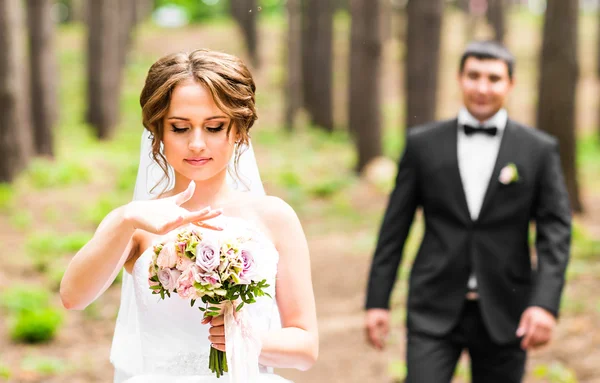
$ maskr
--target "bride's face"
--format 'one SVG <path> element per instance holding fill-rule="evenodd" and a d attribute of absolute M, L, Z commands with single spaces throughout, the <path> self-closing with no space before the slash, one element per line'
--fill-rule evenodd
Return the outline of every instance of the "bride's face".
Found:
<path fill-rule="evenodd" d="M 169 108 L 163 120 L 163 134 L 164 154 L 168 162 L 172 166 L 176 173 L 190 180 L 201 181 L 209 179 L 220 173 L 225 172 L 235 147 L 236 130 L 234 126 L 228 134 L 227 129 L 231 119 L 217 107 L 210 92 L 203 86 L 190 79 L 177 85 L 172 92 Z"/>

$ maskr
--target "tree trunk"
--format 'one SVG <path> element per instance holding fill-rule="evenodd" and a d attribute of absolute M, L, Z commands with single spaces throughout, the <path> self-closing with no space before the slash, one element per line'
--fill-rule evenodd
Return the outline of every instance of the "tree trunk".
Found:
<path fill-rule="evenodd" d="M 434 120 L 436 116 L 436 104 L 441 32 L 441 25 L 443 9 L 443 0 L 409 0 L 407 8 L 407 39 L 405 82 L 407 103 L 406 110 L 406 128 Z"/>
<path fill-rule="evenodd" d="M 32 120 L 35 153 L 39 155 L 54 156 L 53 143 L 53 128 L 56 122 L 58 109 L 57 100 L 57 80 L 58 70 L 54 46 L 55 34 L 55 26 L 52 16 L 52 0 L 27 0 L 29 43 L 29 60 L 31 96 L 30 113 Z"/>
<path fill-rule="evenodd" d="M 302 54 L 301 49 L 302 26 L 301 9 L 301 0 L 287 0 L 288 23 L 287 46 L 287 73 L 286 96 L 285 119 L 285 126 L 288 131 L 293 131 L 294 125 L 295 117 L 301 106 L 302 80 L 301 58 Z"/>
<path fill-rule="evenodd" d="M 303 71 L 304 79 L 311 77 L 305 97 L 306 105 L 312 120 L 313 124 L 328 131 L 333 131 L 334 126 L 333 117 L 332 79 L 333 51 L 333 5 L 331 0 L 306 0 L 307 6 L 304 21 L 304 30 L 303 53 L 303 60 L 306 66 Z"/>
<path fill-rule="evenodd" d="M 118 0 L 104 0 L 102 1 L 89 1 L 88 6 L 89 13 L 88 18 L 89 27 L 88 34 L 88 100 L 87 121 L 94 127 L 97 137 L 101 139 L 107 139 L 111 136 L 118 121 L 119 109 L 119 82 L 122 59 L 122 50 L 120 46 L 120 39 L 122 32 L 119 15 L 121 8 Z"/>
<path fill-rule="evenodd" d="M 133 18 L 134 20 L 134 24 L 140 23 L 147 19 L 151 14 L 153 10 L 153 0 L 134 0 L 134 14 Z"/>
<path fill-rule="evenodd" d="M 600 84 L 600 9 L 598 12 L 598 17 L 597 24 L 598 28 L 597 39 L 597 74 L 599 82 Z M 600 142 L 600 105 L 599 103 L 597 107 L 598 113 L 597 129 L 598 133 L 598 142 Z"/>
<path fill-rule="evenodd" d="M 537 124 L 539 128 L 557 137 L 559 141 L 561 161 L 573 210 L 577 212 L 582 212 L 582 206 L 579 195 L 576 166 L 576 128 L 575 121 L 576 89 L 579 73 L 577 49 L 578 7 L 577 2 L 560 0 L 548 0 L 543 31 L 543 41 L 540 66 L 540 77 L 539 100 L 537 118 Z"/>
<path fill-rule="evenodd" d="M 381 0 L 351 0 L 350 4 L 351 10 L 351 34 L 349 96 L 349 130 L 353 134 L 358 154 L 357 170 L 360 172 L 369 161 L 375 157 L 381 155 L 381 134 L 379 102 L 379 84 L 382 50 L 381 31 L 379 23 Z"/>
<path fill-rule="evenodd" d="M 0 163 L 0 182 L 11 182 L 26 165 L 32 153 L 32 141 L 27 108 L 27 82 L 25 76 L 26 63 L 25 58 L 25 47 L 21 32 L 24 31 L 22 6 L 20 0 L 0 0 L 0 53 L 0 105 L 0 151 L 3 157 Z"/>
<path fill-rule="evenodd" d="M 314 45 L 313 44 L 316 38 L 316 29 L 314 26 L 314 20 L 311 20 L 309 12 L 309 0 L 300 0 L 301 6 L 301 12 L 302 34 L 301 38 L 302 72 L 302 90 L 303 104 L 311 119 L 314 111 L 312 95 L 314 94 L 313 87 L 314 82 L 313 77 L 314 72 L 311 66 L 313 62 L 312 58 Z"/>
<path fill-rule="evenodd" d="M 257 0 L 234 0 L 230 2 L 232 16 L 237 22 L 241 30 L 244 37 L 252 65 L 257 69 L 260 65 L 258 48 L 257 27 L 257 23 L 258 11 Z"/>
<path fill-rule="evenodd" d="M 494 39 L 499 42 L 503 43 L 505 35 L 505 26 L 506 0 L 488 0 L 488 7 L 486 13 L 487 18 L 494 31 Z"/>

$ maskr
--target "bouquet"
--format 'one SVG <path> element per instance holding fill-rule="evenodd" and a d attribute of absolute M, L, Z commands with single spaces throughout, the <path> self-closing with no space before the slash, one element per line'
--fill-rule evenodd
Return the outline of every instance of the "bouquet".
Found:
<path fill-rule="evenodd" d="M 205 305 L 197 307 L 207 316 L 225 315 L 225 327 L 228 351 L 230 347 L 230 341 L 244 342 L 248 334 L 248 324 L 241 321 L 237 314 L 245 304 L 254 303 L 256 297 L 271 296 L 263 290 L 269 286 L 265 279 L 259 279 L 258 268 L 253 255 L 251 237 L 233 236 L 225 233 L 217 238 L 207 238 L 194 228 L 185 228 L 176 232 L 165 241 L 154 245 L 153 257 L 149 267 L 148 281 L 151 289 L 163 299 L 174 293 L 185 299 L 189 299 L 192 308 L 199 298 Z M 218 378 L 229 370 L 226 353 L 210 347 L 209 368 Z M 243 353 L 249 346 L 233 345 L 234 348 Z M 255 353 L 256 361 L 260 350 L 260 343 L 257 347 L 250 347 Z"/>

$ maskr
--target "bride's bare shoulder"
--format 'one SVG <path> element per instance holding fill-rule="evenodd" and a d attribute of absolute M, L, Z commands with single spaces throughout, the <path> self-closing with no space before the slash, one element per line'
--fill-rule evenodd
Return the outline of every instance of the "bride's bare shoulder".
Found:
<path fill-rule="evenodd" d="M 257 196 L 255 201 L 254 208 L 257 214 L 260 218 L 265 227 L 269 230 L 273 236 L 274 240 L 276 240 L 280 233 L 286 233 L 290 226 L 299 225 L 299 220 L 297 214 L 291 206 L 281 198 L 273 196 Z"/>

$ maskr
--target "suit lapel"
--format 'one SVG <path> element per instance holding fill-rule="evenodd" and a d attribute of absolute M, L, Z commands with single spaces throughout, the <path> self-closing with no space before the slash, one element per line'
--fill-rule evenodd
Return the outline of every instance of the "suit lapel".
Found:
<path fill-rule="evenodd" d="M 445 129 L 443 129 L 446 135 L 442 141 L 443 147 L 448 149 L 448 160 L 451 165 L 451 172 L 449 175 L 453 191 L 454 198 L 458 203 L 461 211 L 464 215 L 465 220 L 468 222 L 472 222 L 466 198 L 466 196 L 460 173 L 458 159 L 458 121 L 456 119 L 451 121 L 451 124 Z"/>
<path fill-rule="evenodd" d="M 503 133 L 500 146 L 493 171 L 480 209 L 479 220 L 485 214 L 487 209 L 488 209 L 493 196 L 497 190 L 500 183 L 498 179 L 501 169 L 509 163 L 514 161 L 514 157 L 518 143 L 517 130 L 513 123 L 508 119 L 506 127 Z"/>

